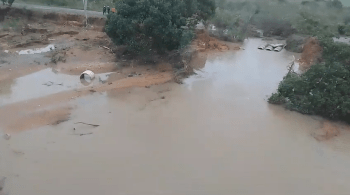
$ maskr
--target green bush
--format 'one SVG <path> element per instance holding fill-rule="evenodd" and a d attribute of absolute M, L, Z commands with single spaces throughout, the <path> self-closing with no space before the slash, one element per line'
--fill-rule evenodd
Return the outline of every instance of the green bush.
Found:
<path fill-rule="evenodd" d="M 346 25 L 350 23 L 350 15 L 346 15 L 345 17 L 344 15 L 344 22 Z"/>
<path fill-rule="evenodd" d="M 108 19 L 106 25 L 106 31 L 107 33 L 117 45 L 127 45 L 130 51 L 141 53 L 146 53 L 151 49 L 155 49 L 160 52 L 177 49 L 186 45 L 190 42 L 193 36 L 193 22 L 191 22 L 191 18 L 196 20 L 205 19 L 214 14 L 211 8 L 212 5 L 209 0 L 200 0 L 196 1 L 190 0 L 166 0 L 162 1 L 150 0 L 125 0 L 116 2 L 116 9 L 119 12 L 108 15 Z M 199 15 L 199 17 L 194 16 Z"/>
<path fill-rule="evenodd" d="M 345 25 L 338 25 L 338 31 L 340 35 L 344 35 L 346 33 L 345 28 L 346 28 Z"/>
<path fill-rule="evenodd" d="M 7 0 L 2 0 L 4 6 L 7 2 Z"/>
<path fill-rule="evenodd" d="M 319 36 L 320 43 L 323 47 L 323 63 L 314 65 L 306 72 L 300 75 L 292 72 L 287 74 L 280 83 L 278 87 L 277 93 L 272 94 L 268 101 L 271 103 L 285 103 L 287 108 L 306 114 L 314 114 L 333 119 L 341 119 L 350 122 L 350 46 L 342 43 L 335 43 L 332 38 L 325 36 Z"/>
<path fill-rule="evenodd" d="M 292 34 L 295 33 L 295 29 L 292 26 L 290 22 L 279 19 L 273 18 L 265 18 L 257 26 L 264 31 L 264 35 L 267 36 L 276 36 L 287 37 Z"/>
<path fill-rule="evenodd" d="M 8 0 L 8 3 L 11 7 L 14 2 L 14 0 Z"/>
<path fill-rule="evenodd" d="M 343 8 L 343 5 L 341 1 L 337 0 L 332 0 L 327 2 L 327 6 L 330 8 L 340 9 Z"/>

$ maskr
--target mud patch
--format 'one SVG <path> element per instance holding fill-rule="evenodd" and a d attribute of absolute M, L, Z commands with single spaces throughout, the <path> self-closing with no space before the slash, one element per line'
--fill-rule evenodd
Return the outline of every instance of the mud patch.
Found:
<path fill-rule="evenodd" d="M 329 140 L 336 136 L 337 136 L 341 133 L 340 132 L 338 125 L 337 127 L 336 124 L 329 121 L 324 121 L 322 125 L 322 128 L 318 130 L 318 132 L 312 134 L 312 135 L 316 140 L 321 141 Z"/>
<path fill-rule="evenodd" d="M 44 28 L 40 29 L 31 27 L 31 25 L 27 24 L 29 25 L 25 25 L 25 26 L 22 30 L 21 34 L 24 35 L 26 35 L 30 33 L 36 33 L 43 34 L 48 33 L 48 30 Z"/>
<path fill-rule="evenodd" d="M 44 40 L 28 40 L 24 43 L 20 43 L 15 45 L 14 48 L 24 48 L 36 45 L 44 45 L 48 44 L 48 41 Z"/>
<path fill-rule="evenodd" d="M 18 116 L 13 117 L 13 119 L 9 117 L 6 117 L 7 121 L 2 121 L 2 123 L 1 127 L 5 129 L 5 131 L 14 132 L 19 132 L 28 129 L 33 129 L 46 125 L 57 125 L 61 123 L 69 120 L 70 113 L 71 109 L 70 107 L 65 106 L 63 107 L 59 107 L 51 109 L 39 110 L 33 109 L 35 110 L 27 110 L 24 112 L 12 113 Z M 7 111 L 11 114 L 12 112 Z"/>
<path fill-rule="evenodd" d="M 52 33 L 45 36 L 48 38 L 64 35 L 66 34 L 69 35 L 76 35 L 80 33 L 76 31 L 63 31 L 61 32 Z"/>

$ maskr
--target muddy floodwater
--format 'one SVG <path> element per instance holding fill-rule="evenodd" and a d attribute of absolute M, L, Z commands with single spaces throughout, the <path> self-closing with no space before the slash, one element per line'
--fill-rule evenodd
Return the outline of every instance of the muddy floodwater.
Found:
<path fill-rule="evenodd" d="M 250 195 L 312 195 L 343 195 L 350 194 L 350 143 L 349 129 L 341 129 L 340 135 L 330 140 L 318 141 L 311 135 L 321 129 L 322 119 L 318 117 L 302 115 L 267 103 L 266 96 L 274 92 L 287 71 L 287 67 L 293 58 L 293 54 L 286 51 L 278 52 L 257 50 L 257 47 L 263 43 L 260 39 L 250 39 L 245 41 L 240 51 L 231 51 L 210 57 L 202 70 L 195 70 L 197 74 L 185 79 L 183 85 L 171 83 L 143 88 L 136 88 L 96 93 L 70 101 L 74 108 L 68 121 L 57 124 L 12 134 L 9 140 L 0 138 L 0 177 L 6 177 L 4 189 L 4 194 L 15 195 L 60 195 L 64 194 L 87 195 L 106 194 L 129 195 L 231 195 L 235 194 Z M 14 86 L 13 92 L 18 91 L 18 95 L 26 96 L 15 88 L 22 85 L 20 80 Z M 77 122 L 81 122 L 100 125 L 96 127 Z M 36 96 L 28 92 L 32 98 Z M 11 97 L 11 92 L 5 97 Z M 53 86 L 58 88 L 66 86 Z M 24 98 L 13 97 L 20 100 Z"/>

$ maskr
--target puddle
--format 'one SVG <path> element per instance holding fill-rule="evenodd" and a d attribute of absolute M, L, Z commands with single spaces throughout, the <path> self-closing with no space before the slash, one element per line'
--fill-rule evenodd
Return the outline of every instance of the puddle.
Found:
<path fill-rule="evenodd" d="M 230 53 L 222 55 L 212 60 L 207 61 L 205 67 L 201 70 L 194 72 L 197 74 L 184 80 L 184 84 L 190 88 L 192 88 L 195 83 L 204 80 L 211 80 L 213 86 L 217 89 L 227 90 L 230 85 L 229 83 L 235 82 L 239 82 L 242 87 L 254 88 L 258 88 L 259 91 L 265 95 L 269 95 L 272 91 L 276 89 L 278 84 L 286 73 L 288 67 L 293 60 L 293 54 L 285 50 L 278 52 L 274 52 L 257 49 L 257 46 L 267 43 L 259 39 L 248 39 L 242 47 L 246 49 L 238 51 L 233 55 Z M 298 66 L 294 66 L 295 70 L 298 69 Z M 266 91 L 261 90 L 266 88 Z"/>
<path fill-rule="evenodd" d="M 18 51 L 16 52 L 20 55 L 33 54 L 38 54 L 48 52 L 55 49 L 54 45 L 52 44 L 48 45 L 47 47 L 41 48 L 30 49 Z"/>
<path fill-rule="evenodd" d="M 0 88 L 7 88 L 7 93 L 0 93 L 0 106 L 7 104 L 41 97 L 64 91 L 78 89 L 84 87 L 90 87 L 96 85 L 100 85 L 101 83 L 99 78 L 105 78 L 112 73 L 96 74 L 96 78 L 91 81 L 88 86 L 82 84 L 79 75 L 69 75 L 57 73 L 50 68 L 48 68 L 25 76 L 20 78 L 16 79 L 10 83 L 0 83 Z"/>

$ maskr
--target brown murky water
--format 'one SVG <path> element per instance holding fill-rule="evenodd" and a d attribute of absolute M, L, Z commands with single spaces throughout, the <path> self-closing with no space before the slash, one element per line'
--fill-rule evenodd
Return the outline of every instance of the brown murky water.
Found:
<path fill-rule="evenodd" d="M 76 107 L 71 115 L 71 120 L 55 126 L 47 126 L 13 135 L 10 140 L 0 139 L 0 177 L 7 177 L 4 192 L 9 194 L 44 195 L 80 194 L 84 195 L 107 194 L 130 195 L 201 195 L 264 194 L 309 195 L 350 194 L 350 178 L 349 131 L 342 128 L 341 135 L 331 140 L 319 142 L 310 135 L 321 127 L 321 119 L 284 110 L 280 107 L 267 104 L 265 97 L 274 91 L 287 70 L 287 66 L 293 55 L 285 51 L 279 53 L 257 50 L 260 40 L 250 39 L 242 46 L 246 49 L 234 53 L 230 52 L 208 60 L 205 68 L 186 80 L 184 85 L 168 84 L 143 88 L 127 89 L 104 93 L 97 93 L 74 100 Z M 93 127 L 75 122 L 93 123 L 101 126 Z"/>

